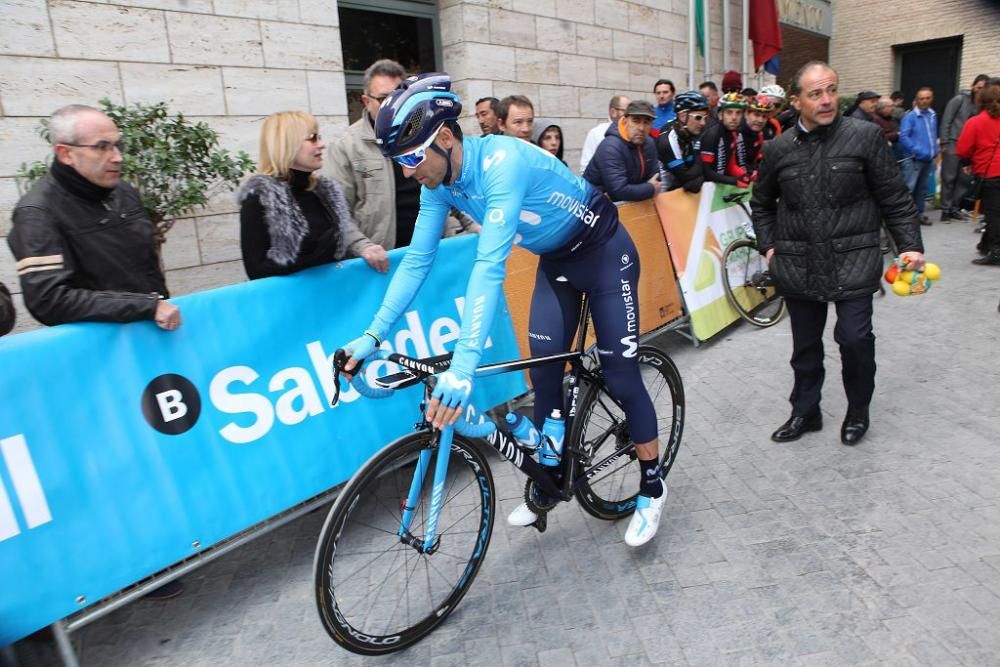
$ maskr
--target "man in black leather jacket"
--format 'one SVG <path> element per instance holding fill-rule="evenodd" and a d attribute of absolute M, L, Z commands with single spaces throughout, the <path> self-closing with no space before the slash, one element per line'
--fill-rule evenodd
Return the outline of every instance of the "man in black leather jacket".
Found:
<path fill-rule="evenodd" d="M 11 331 L 15 323 L 16 315 L 11 294 L 6 286 L 0 281 L 0 336 L 5 335 Z"/>
<path fill-rule="evenodd" d="M 770 272 L 787 304 L 792 326 L 794 386 L 790 398 L 793 416 L 771 436 L 777 442 L 796 440 L 805 432 L 821 429 L 820 396 L 824 377 L 822 337 L 830 301 L 836 305 L 837 319 L 834 336 L 840 348 L 848 410 L 840 433 L 843 444 L 854 445 L 865 435 L 869 425 L 869 404 L 875 387 L 875 339 L 872 329 L 872 295 L 878 288 L 882 266 L 879 236 L 882 218 L 911 269 L 923 268 L 923 248 L 916 211 L 879 126 L 837 114 L 837 74 L 826 63 L 812 62 L 802 67 L 793 80 L 792 100 L 800 115 L 797 126 L 765 145 L 751 204 L 759 250 L 768 258 Z"/>
<path fill-rule="evenodd" d="M 99 110 L 77 104 L 59 109 L 50 117 L 49 130 L 55 156 L 50 171 L 19 200 L 13 213 L 13 226 L 8 238 L 29 312 L 46 326 L 75 321 L 128 322 L 153 319 L 159 327 L 171 330 L 181 325 L 180 309 L 164 300 L 169 296 L 154 244 L 152 223 L 135 188 L 121 181 L 120 133 L 112 120 Z"/>

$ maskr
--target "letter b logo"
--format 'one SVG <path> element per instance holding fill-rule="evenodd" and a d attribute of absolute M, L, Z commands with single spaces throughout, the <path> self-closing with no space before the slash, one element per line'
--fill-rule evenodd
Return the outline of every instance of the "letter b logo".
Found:
<path fill-rule="evenodd" d="M 194 426 L 200 415 L 201 403 L 199 393 L 193 384 L 182 376 L 175 374 L 165 374 L 154 379 L 144 390 L 141 403 L 142 411 L 146 420 L 155 430 L 168 435 L 182 434 Z"/>

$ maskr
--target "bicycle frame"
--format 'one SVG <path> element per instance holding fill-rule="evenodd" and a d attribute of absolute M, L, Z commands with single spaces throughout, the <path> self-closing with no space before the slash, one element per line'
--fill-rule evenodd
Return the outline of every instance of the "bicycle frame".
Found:
<path fill-rule="evenodd" d="M 574 476 L 577 452 L 574 442 L 564 446 L 558 468 L 561 485 L 557 485 L 547 467 L 537 462 L 520 447 L 509 433 L 489 421 L 493 428 L 488 434 L 479 437 L 536 483 L 544 494 L 562 501 L 570 500 L 576 487 L 581 481 L 591 479 L 635 447 L 631 444 L 620 448 Z M 437 533 L 438 521 L 444 497 L 447 472 L 455 426 L 448 426 L 437 432 L 437 449 L 439 453 L 434 469 L 431 497 L 424 539 L 415 538 L 410 531 L 415 511 L 428 472 L 433 447 L 420 452 L 406 499 L 402 507 L 400 526 L 397 532 L 400 541 L 424 553 L 433 553 L 440 541 Z M 596 386 L 603 386 L 604 379 L 583 365 L 587 355 L 584 347 L 589 325 L 589 298 L 584 294 L 581 306 L 580 325 L 574 350 L 564 353 L 485 365 L 477 369 L 475 376 L 481 378 L 555 363 L 570 364 L 571 368 L 564 403 L 566 410 L 565 424 L 567 439 L 576 417 L 581 378 Z M 437 370 L 420 361 L 394 355 L 402 366 L 430 374 Z M 612 397 L 615 403 L 621 408 L 621 403 Z M 430 390 L 425 389 L 425 398 Z M 610 432 L 603 437 L 614 435 Z"/>

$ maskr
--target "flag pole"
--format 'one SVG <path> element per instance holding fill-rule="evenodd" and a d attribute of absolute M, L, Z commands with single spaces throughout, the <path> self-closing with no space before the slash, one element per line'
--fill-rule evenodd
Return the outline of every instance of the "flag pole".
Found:
<path fill-rule="evenodd" d="M 703 9 L 703 35 L 704 57 L 705 76 L 706 80 L 711 80 L 712 78 L 710 27 L 711 25 L 711 0 L 704 0 Z"/>
<path fill-rule="evenodd" d="M 722 7 L 722 60 L 720 66 L 720 71 L 728 71 L 730 62 L 730 0 L 723 0 Z"/>
<path fill-rule="evenodd" d="M 742 43 L 742 57 L 741 70 L 744 76 L 750 75 L 749 68 L 749 60 L 748 56 L 749 48 L 749 0 L 742 0 L 742 24 L 741 29 Z"/>
<path fill-rule="evenodd" d="M 689 65 L 688 70 L 689 90 L 694 90 L 696 86 L 696 42 L 697 38 L 696 17 L 696 0 L 689 0 L 689 30 L 688 49 Z"/>

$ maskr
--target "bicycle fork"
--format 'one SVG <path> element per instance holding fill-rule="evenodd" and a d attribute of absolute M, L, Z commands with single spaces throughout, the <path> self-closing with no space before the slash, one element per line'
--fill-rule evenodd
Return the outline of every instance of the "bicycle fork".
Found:
<path fill-rule="evenodd" d="M 400 527 L 397 533 L 401 542 L 416 549 L 419 553 L 432 554 L 440 544 L 437 528 L 441 509 L 444 501 L 445 486 L 454 430 L 454 426 L 447 426 L 439 432 L 438 445 L 438 456 L 435 463 L 430 506 L 427 512 L 427 521 L 424 539 L 416 538 L 410 531 L 413 518 L 434 450 L 430 448 L 420 451 L 406 500 L 402 508 Z"/>

